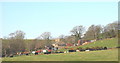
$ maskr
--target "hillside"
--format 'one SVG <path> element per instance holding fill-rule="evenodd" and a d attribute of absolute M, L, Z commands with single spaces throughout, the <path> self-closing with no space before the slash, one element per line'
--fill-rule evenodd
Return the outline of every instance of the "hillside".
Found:
<path fill-rule="evenodd" d="M 98 41 L 92 42 L 88 44 L 84 45 L 77 46 L 71 47 L 67 48 L 69 49 L 72 48 L 76 49 L 77 48 L 81 47 L 81 48 L 94 47 L 102 47 L 113 48 L 118 46 L 118 38 L 113 38 L 109 39 L 99 40 Z M 66 49 L 62 48 L 64 49 L 60 49 L 60 51 L 64 51 L 68 49 Z"/>
<path fill-rule="evenodd" d="M 113 38 L 109 39 L 106 39 L 93 42 L 86 45 L 80 46 L 84 48 L 87 47 L 96 47 L 96 46 L 100 47 L 104 47 L 113 48 L 118 46 L 118 38 Z"/>
<path fill-rule="evenodd" d="M 105 46 L 109 48 L 114 48 L 112 49 L 104 50 L 92 51 L 86 52 L 88 51 L 83 52 L 79 52 L 67 53 L 56 54 L 42 55 L 43 54 L 38 55 L 34 55 L 24 56 L 25 55 L 21 56 L 17 56 L 12 58 L 7 57 L 2 59 L 4 60 L 2 61 L 117 61 L 118 59 L 118 49 L 117 49 L 113 47 L 117 47 L 118 41 L 117 40 L 119 39 L 115 38 L 111 38 L 113 39 L 98 40 L 100 41 L 93 42 L 89 44 L 81 46 L 73 47 L 71 48 L 76 48 L 80 47 L 84 48 L 89 47 L 96 47 L 94 46 L 102 47 L 100 46 L 104 47 L 105 47 Z M 60 49 L 63 51 L 64 50 L 68 50 L 66 49 Z"/>
<path fill-rule="evenodd" d="M 83 52 L 81 52 L 66 53 L 56 54 L 43 55 L 39 55 L 25 56 L 21 56 L 10 58 L 9 57 L 3 58 L 3 61 L 118 61 L 118 49 L 112 49 L 110 50 L 95 51 Z"/>

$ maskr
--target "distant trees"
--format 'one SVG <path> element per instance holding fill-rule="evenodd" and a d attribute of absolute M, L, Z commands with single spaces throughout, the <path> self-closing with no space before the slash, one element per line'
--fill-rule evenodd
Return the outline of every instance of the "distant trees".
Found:
<path fill-rule="evenodd" d="M 74 39 L 76 39 L 74 35 L 70 35 L 72 36 L 65 36 L 64 38 L 64 42 L 67 43 L 76 43 L 76 40 Z"/>
<path fill-rule="evenodd" d="M 32 38 L 32 40 L 26 39 L 24 39 L 25 35 L 25 33 L 23 31 L 19 30 L 17 31 L 16 31 L 12 33 L 9 34 L 9 36 L 2 39 L 1 38 L 0 40 L 2 40 L 2 54 L 6 56 L 9 56 L 10 54 L 14 54 L 18 52 L 29 51 L 36 50 L 40 48 L 45 48 L 45 46 L 51 46 L 53 41 L 55 40 L 51 40 L 51 33 L 49 32 L 45 32 L 40 35 L 40 36 L 33 40 Z M 73 27 L 74 28 L 70 31 L 71 33 L 71 35 L 69 36 L 60 35 L 59 38 L 61 40 L 61 44 L 70 43 L 74 43 L 74 44 L 78 42 L 78 40 L 90 40 L 99 39 L 97 40 L 102 39 L 109 38 L 118 37 L 116 36 L 120 37 L 120 23 L 116 21 L 117 22 L 110 23 L 105 26 L 97 25 L 92 25 L 86 30 L 88 31 L 85 31 L 85 27 L 83 26 L 82 25 Z"/>
<path fill-rule="evenodd" d="M 4 54 L 9 56 L 11 54 L 16 54 L 14 53 L 25 51 L 25 47 L 24 38 L 25 33 L 19 30 L 13 33 L 10 33 L 8 38 L 4 40 L 7 42 L 3 42 L 2 46 L 4 47 L 2 48 L 3 50 L 2 49 L 3 53 Z"/>
<path fill-rule="evenodd" d="M 23 31 L 19 30 L 15 31 L 17 32 L 11 33 L 9 34 L 9 38 L 12 39 L 22 39 L 23 41 L 25 33 Z"/>
<path fill-rule="evenodd" d="M 82 26 L 82 25 L 74 27 L 70 32 L 72 33 L 71 36 L 64 37 L 65 42 L 69 43 L 67 42 L 72 43 L 77 43 L 79 39 L 80 40 L 92 40 L 96 39 L 96 40 L 108 38 L 111 38 L 119 36 L 118 34 L 119 24 L 117 21 L 116 22 L 110 23 L 105 26 L 99 25 L 92 25 L 86 30 L 88 31 L 85 31 L 85 27 Z"/>
<path fill-rule="evenodd" d="M 36 40 L 32 40 L 26 39 L 24 40 L 25 44 L 26 51 L 31 51 L 36 49 L 36 46 L 38 42 Z"/>
<path fill-rule="evenodd" d="M 91 39 L 99 39 L 100 37 L 101 32 L 102 34 L 102 29 L 101 25 L 91 25 L 86 32 L 84 36 L 85 38 L 90 40 Z"/>
<path fill-rule="evenodd" d="M 51 33 L 49 32 L 45 32 L 41 34 L 41 39 L 48 40 L 51 38 Z"/>
<path fill-rule="evenodd" d="M 6 56 L 10 55 L 10 44 L 9 40 L 5 39 L 3 39 L 2 42 L 2 56 Z"/>
<path fill-rule="evenodd" d="M 85 30 L 85 26 L 84 28 L 81 24 L 80 26 L 77 26 L 73 27 L 73 28 L 70 32 L 73 34 L 71 35 L 75 37 L 75 42 L 76 42 L 80 39 L 81 39 L 83 34 Z"/>
<path fill-rule="evenodd" d="M 64 35 L 60 35 L 59 37 L 60 39 L 64 39 L 65 36 Z"/>
<path fill-rule="evenodd" d="M 46 46 L 51 46 L 52 42 L 50 39 L 51 39 L 51 33 L 49 32 L 45 32 L 43 33 L 39 36 L 36 38 L 35 42 L 37 42 L 36 47 L 37 45 L 37 49 L 39 47 L 40 48 L 44 48 Z"/>
<path fill-rule="evenodd" d="M 60 35 L 59 37 L 60 41 L 64 42 L 66 40 L 64 38 L 66 37 L 64 35 Z"/>
<path fill-rule="evenodd" d="M 117 37 L 118 33 L 118 22 L 112 22 L 114 23 L 110 23 L 105 26 L 97 25 L 91 25 L 86 32 L 84 38 L 87 39 L 91 40 L 92 39 L 101 39 L 108 38 Z"/>
<path fill-rule="evenodd" d="M 10 46 L 11 49 L 16 50 L 13 52 L 14 51 L 10 51 L 14 53 L 18 52 L 25 51 L 25 46 L 24 39 L 25 33 L 19 30 L 15 32 L 10 34 L 9 37 L 10 35 L 9 39 L 11 43 Z"/>
<path fill-rule="evenodd" d="M 116 37 L 118 34 L 118 22 L 114 22 L 109 24 L 108 24 L 104 27 L 103 34 L 105 38 L 107 38 Z"/>
<path fill-rule="evenodd" d="M 51 44 L 50 39 L 51 37 L 51 33 L 49 32 L 45 32 L 41 34 L 41 38 L 45 40 L 46 44 L 45 42 L 46 46 L 50 46 Z"/>
<path fill-rule="evenodd" d="M 44 50 L 45 46 L 51 46 L 52 42 L 53 41 L 49 39 L 51 39 L 51 33 L 49 32 L 45 32 L 43 33 L 39 36 L 36 38 L 32 40 L 27 40 L 29 39 L 24 40 L 26 41 L 26 46 L 28 51 L 31 50 L 29 51 L 33 50 L 37 50 L 43 48 Z"/>

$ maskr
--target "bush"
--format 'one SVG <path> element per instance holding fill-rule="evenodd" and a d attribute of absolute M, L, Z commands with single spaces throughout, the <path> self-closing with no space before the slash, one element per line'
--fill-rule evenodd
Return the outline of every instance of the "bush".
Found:
<path fill-rule="evenodd" d="M 76 48 L 79 50 L 83 48 L 81 47 Z"/>
<path fill-rule="evenodd" d="M 104 50 L 107 50 L 107 47 L 104 47 Z"/>

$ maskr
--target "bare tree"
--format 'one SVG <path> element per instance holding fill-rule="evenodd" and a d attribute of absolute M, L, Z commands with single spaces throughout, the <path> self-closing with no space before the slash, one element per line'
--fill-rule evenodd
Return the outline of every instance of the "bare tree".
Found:
<path fill-rule="evenodd" d="M 49 40 L 51 37 L 51 33 L 49 32 L 45 32 L 41 34 L 41 38 L 45 40 Z"/>
<path fill-rule="evenodd" d="M 8 39 L 2 39 L 2 56 L 8 56 L 10 53 L 10 43 Z"/>
<path fill-rule="evenodd" d="M 104 28 L 104 32 L 103 32 L 105 37 L 108 38 L 112 37 L 116 37 L 118 34 L 118 22 L 115 22 L 107 24 Z"/>
<path fill-rule="evenodd" d="M 59 37 L 60 41 L 64 42 L 65 40 L 65 36 L 64 35 L 60 35 Z"/>
<path fill-rule="evenodd" d="M 45 46 L 50 46 L 51 44 L 51 39 L 50 41 L 51 35 L 51 33 L 49 32 L 45 32 L 43 33 L 42 33 L 40 37 L 44 40 L 45 40 Z"/>
<path fill-rule="evenodd" d="M 10 33 L 9 36 L 10 45 L 9 43 L 10 47 L 10 51 L 11 49 L 10 53 L 13 54 L 19 52 L 25 51 L 25 47 L 24 38 L 25 33 L 19 30 L 13 33 Z"/>
<path fill-rule="evenodd" d="M 63 35 L 60 35 L 59 38 L 62 39 L 66 36 Z"/>
<path fill-rule="evenodd" d="M 74 27 L 71 31 L 72 35 L 74 35 L 76 39 L 76 41 L 74 42 L 76 42 L 80 39 L 81 39 L 83 34 L 85 30 L 85 29 L 86 28 L 81 25 L 79 26 Z"/>
<path fill-rule="evenodd" d="M 88 29 L 85 34 L 85 38 L 88 39 L 99 39 L 100 37 L 101 32 L 102 34 L 102 26 L 100 25 L 91 25 Z"/>
<path fill-rule="evenodd" d="M 24 37 L 25 33 L 23 31 L 19 30 L 15 31 L 17 32 L 11 33 L 10 32 L 9 37 L 15 39 L 24 39 Z"/>
<path fill-rule="evenodd" d="M 25 47 L 24 38 L 25 33 L 19 30 L 13 33 L 11 33 L 10 32 L 9 37 L 2 39 L 3 42 L 2 43 L 3 47 L 2 45 L 2 50 L 3 56 L 8 56 L 12 54 L 17 54 L 15 53 L 25 51 Z"/>
<path fill-rule="evenodd" d="M 70 35 L 72 36 L 65 36 L 64 38 L 64 42 L 67 43 L 76 43 L 76 40 L 74 39 L 76 39 L 74 35 Z"/>

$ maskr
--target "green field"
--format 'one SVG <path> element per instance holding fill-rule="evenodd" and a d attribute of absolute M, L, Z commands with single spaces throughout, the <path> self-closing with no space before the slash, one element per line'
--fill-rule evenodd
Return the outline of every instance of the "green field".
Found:
<path fill-rule="evenodd" d="M 75 49 L 80 47 L 84 48 L 89 47 L 101 47 L 114 48 L 118 46 L 118 38 L 113 38 L 109 39 L 99 40 L 88 44 L 80 46 L 68 47 L 70 48 L 74 48 Z M 64 51 L 68 49 L 60 49 L 60 51 Z"/>
<path fill-rule="evenodd" d="M 110 38 L 112 39 L 107 39 L 96 41 L 86 45 L 80 47 L 96 47 L 97 46 L 102 47 L 106 47 L 111 48 L 119 46 L 118 45 L 118 38 Z"/>
<path fill-rule="evenodd" d="M 81 52 L 77 52 L 67 53 L 55 54 L 43 55 L 39 55 L 25 56 L 21 56 L 10 58 L 3 58 L 3 61 L 117 61 L 118 59 L 118 49 L 113 49 L 109 50 L 105 50 L 99 51 L 95 51 Z"/>
<path fill-rule="evenodd" d="M 56 54 L 42 55 L 38 55 L 24 56 L 19 56 L 11 58 L 7 57 L 8 58 L 3 58 L 3 61 L 117 61 L 118 59 L 118 49 L 114 48 L 116 49 L 105 50 L 93 51 L 83 52 L 79 52 L 65 53 Z M 109 48 L 113 48 L 118 46 L 118 39 L 116 38 L 112 38 L 113 39 L 98 40 L 100 41 L 93 42 L 89 44 L 81 46 L 77 46 L 80 47 L 84 48 L 87 47 L 93 47 L 97 46 L 102 47 L 100 46 L 104 47 L 105 46 Z M 76 48 L 78 47 L 74 47 L 72 48 Z M 62 49 L 60 50 L 64 50 L 66 49 Z"/>

